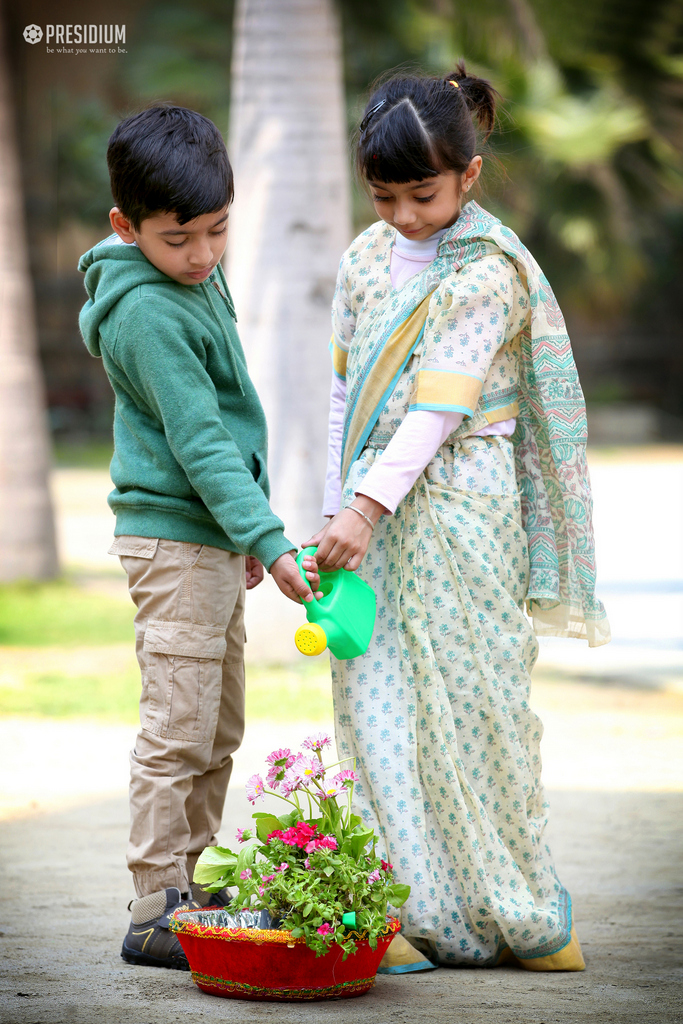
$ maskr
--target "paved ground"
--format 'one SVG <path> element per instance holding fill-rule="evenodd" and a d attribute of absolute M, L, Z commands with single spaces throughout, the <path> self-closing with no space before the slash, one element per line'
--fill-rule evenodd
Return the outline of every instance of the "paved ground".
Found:
<path fill-rule="evenodd" d="M 361 1018 L 369 1024 L 404 1022 L 464 1024 L 617 1024 L 672 1024 L 683 1021 L 681 1006 L 683 946 L 680 923 L 683 910 L 679 860 L 683 798 L 676 793 L 554 792 L 553 797 L 553 838 L 560 875 L 573 894 L 576 917 L 588 967 L 582 974 L 533 974 L 507 967 L 489 971 L 443 969 L 421 976 L 379 979 L 375 988 L 361 1000 L 316 1004 L 260 1004 L 214 998 L 196 990 L 187 974 L 126 965 L 117 955 L 128 923 L 125 908 L 131 889 L 122 865 L 127 829 L 127 807 L 124 797 L 91 804 L 76 809 L 15 820 L 3 827 L 2 938 L 5 954 L 0 963 L 0 1021 L 17 1024 L 170 1024 L 182 1020 L 249 1022 L 276 1019 L 284 1024 L 319 1021 L 341 1024 Z M 230 794 L 225 841 L 250 811 L 240 791 Z"/>
<path fill-rule="evenodd" d="M 0 779 L 7 780 L 0 804 L 0 893 L 0 1021 L 10 1024 L 167 1024 L 181 1020 L 348 1022 L 361 1015 L 370 1024 L 444 1021 L 454 1024 L 632 1024 L 683 1024 L 683 895 L 682 878 L 683 767 L 680 754 L 683 726 L 683 468 L 681 452 L 649 450 L 638 457 L 593 459 L 601 591 L 609 607 L 615 641 L 596 652 L 572 642 L 546 644 L 535 678 L 534 704 L 545 722 L 544 764 L 552 802 L 552 840 L 560 876 L 572 893 L 588 970 L 578 975 L 532 974 L 508 967 L 489 971 L 442 969 L 419 977 L 379 978 L 376 988 L 360 1000 L 307 1005 L 263 1004 L 218 999 L 200 993 L 185 974 L 128 966 L 118 956 L 132 890 L 123 863 L 128 822 L 124 788 L 130 728 L 41 721 L 0 721 Z M 92 575 L 91 585 L 122 593 L 116 565 L 101 553 L 112 524 L 100 504 L 106 478 L 66 472 L 57 479 L 61 540 L 69 563 Z M 291 650 L 291 631 L 299 616 L 294 606 L 274 621 L 275 595 L 265 590 L 252 603 L 248 628 L 252 660 L 279 660 Z M 283 735 L 277 724 L 252 722 L 237 764 L 221 839 L 228 844 L 251 812 L 239 785 Z M 308 727 L 303 721 L 285 737 L 295 743 Z"/>

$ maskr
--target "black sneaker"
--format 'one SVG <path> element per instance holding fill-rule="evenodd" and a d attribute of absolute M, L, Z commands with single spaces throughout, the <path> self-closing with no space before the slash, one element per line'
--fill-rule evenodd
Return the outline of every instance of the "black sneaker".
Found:
<path fill-rule="evenodd" d="M 186 956 L 176 935 L 169 931 L 169 920 L 172 913 L 177 910 L 199 909 L 199 905 L 192 899 L 182 900 L 179 888 L 172 887 L 134 901 L 131 905 L 131 924 L 122 945 L 121 956 L 128 963 L 187 971 L 190 969 Z"/>
<path fill-rule="evenodd" d="M 203 908 L 224 908 L 232 901 L 234 893 L 229 888 L 225 888 L 216 893 L 209 893 L 202 889 L 198 884 L 193 882 L 191 885 L 191 895 L 198 904 Z"/>

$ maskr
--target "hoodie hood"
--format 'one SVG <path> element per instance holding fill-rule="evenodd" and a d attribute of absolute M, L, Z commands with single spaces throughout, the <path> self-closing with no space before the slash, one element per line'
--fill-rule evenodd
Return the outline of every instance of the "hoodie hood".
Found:
<path fill-rule="evenodd" d="M 85 274 L 85 285 L 88 297 L 79 317 L 79 325 L 86 345 L 92 356 L 101 357 L 99 334 L 100 325 L 120 299 L 131 290 L 141 285 L 156 283 L 172 283 L 171 279 L 153 265 L 136 245 L 123 243 L 116 234 L 112 234 L 83 255 L 79 262 L 78 269 Z"/>

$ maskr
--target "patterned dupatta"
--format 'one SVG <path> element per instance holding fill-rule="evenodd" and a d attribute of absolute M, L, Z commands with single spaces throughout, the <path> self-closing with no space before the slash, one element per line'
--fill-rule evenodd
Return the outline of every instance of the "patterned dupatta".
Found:
<path fill-rule="evenodd" d="M 347 369 L 347 401 L 342 446 L 342 481 L 362 451 L 382 409 L 423 335 L 432 293 L 442 281 L 472 261 L 491 254 L 503 254 L 511 260 L 529 290 L 531 320 L 520 333 L 521 350 L 519 414 L 513 439 L 524 526 L 528 538 L 530 561 L 530 581 L 527 599 L 536 634 L 587 638 L 590 647 L 609 642 L 610 633 L 604 608 L 595 596 L 595 559 L 590 485 L 586 457 L 587 426 L 584 400 L 563 317 L 552 291 L 537 262 L 513 232 L 474 202 L 469 202 L 452 228 L 442 237 L 435 261 L 398 291 L 391 291 L 357 324 Z"/>

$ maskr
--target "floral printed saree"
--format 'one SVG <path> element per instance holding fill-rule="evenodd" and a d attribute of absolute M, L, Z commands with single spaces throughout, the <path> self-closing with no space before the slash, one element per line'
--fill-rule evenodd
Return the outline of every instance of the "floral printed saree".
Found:
<path fill-rule="evenodd" d="M 556 955 L 570 943 L 571 900 L 557 878 L 545 836 L 547 808 L 540 779 L 541 723 L 529 706 L 530 672 L 537 655 L 536 632 L 585 637 L 594 645 L 610 639 L 603 607 L 595 598 L 590 492 L 585 460 L 585 409 L 561 313 L 537 264 L 514 234 L 472 202 L 442 239 L 436 261 L 395 292 L 388 273 L 394 231 L 379 223 L 357 238 L 342 260 L 334 311 L 332 352 L 335 371 L 348 380 L 342 463 L 345 505 L 411 408 L 458 409 L 466 414 L 392 516 L 381 517 L 359 572 L 376 590 L 379 614 L 371 646 L 363 657 L 332 664 L 337 738 L 341 756 L 356 755 L 360 780 L 355 795 L 359 812 L 381 833 L 388 858 L 413 891 L 401 914 L 404 935 L 423 940 L 442 963 L 495 965 L 507 946 L 525 962 Z M 515 437 L 472 436 L 482 425 L 517 416 Z M 527 600 L 535 631 L 523 609 Z"/>

